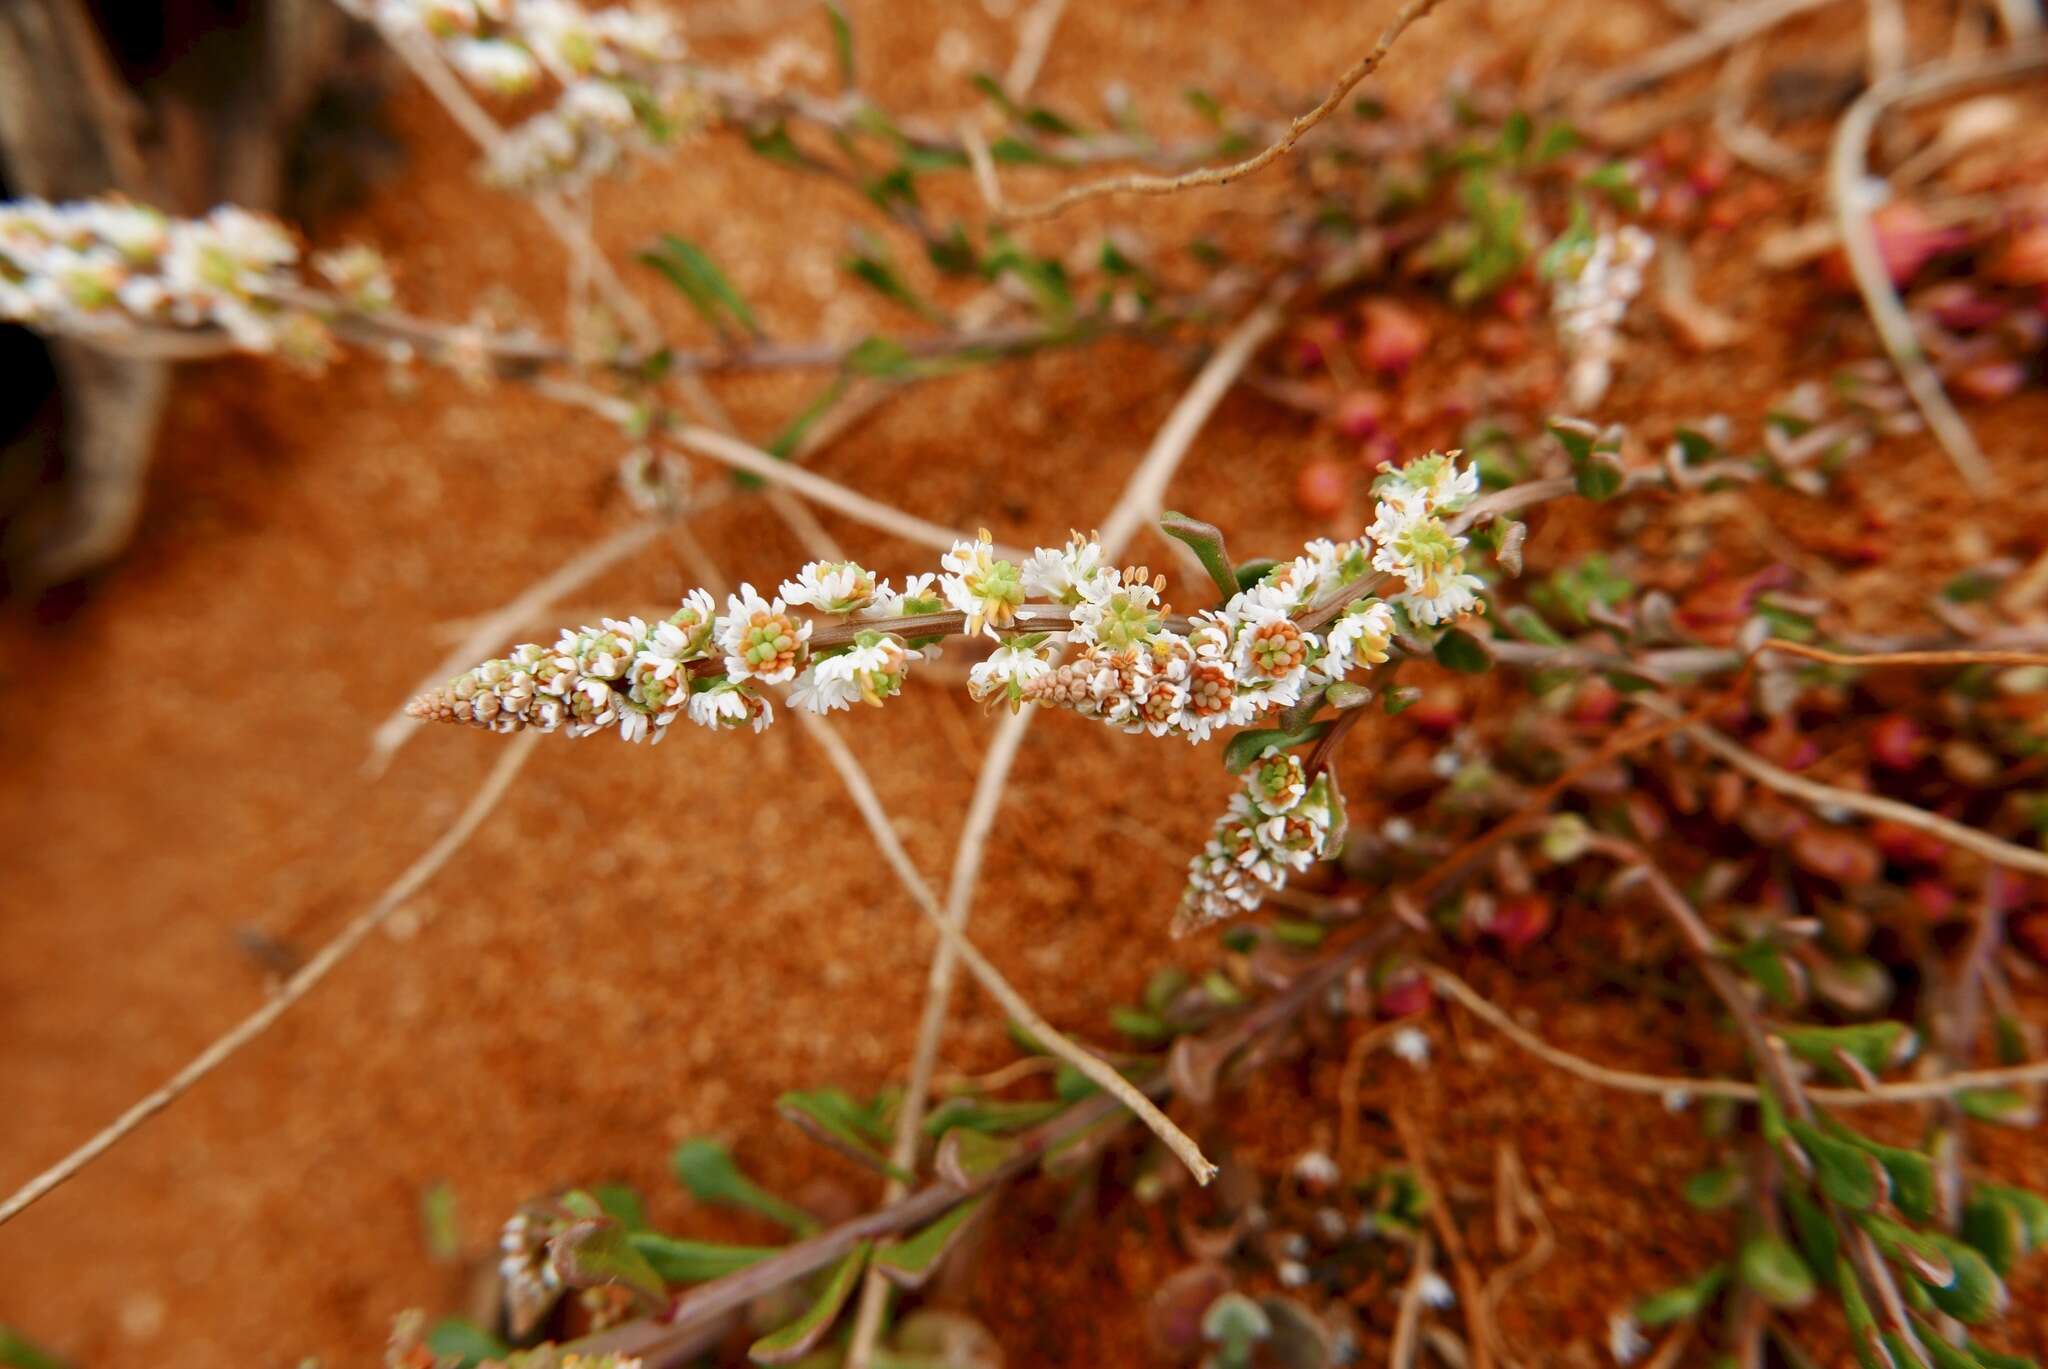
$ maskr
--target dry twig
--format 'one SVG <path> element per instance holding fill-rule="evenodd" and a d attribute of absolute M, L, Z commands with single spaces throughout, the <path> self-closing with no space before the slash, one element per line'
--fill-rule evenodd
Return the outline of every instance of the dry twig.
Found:
<path fill-rule="evenodd" d="M 1309 131 L 1338 109 L 1352 89 L 1380 66 L 1394 43 L 1410 25 L 1430 13 L 1442 0 L 1406 0 L 1372 49 L 1345 71 L 1318 105 L 1292 121 L 1282 137 L 1251 157 L 1224 166 L 1204 168 L 1174 176 L 1130 174 L 1109 177 L 1070 188 L 1046 200 L 1005 209 L 1000 216 L 1011 221 L 1047 219 L 1081 202 L 1118 194 L 1166 195 L 1197 187 L 1225 185 L 1260 170 L 1286 154 Z"/>
<path fill-rule="evenodd" d="M 1866 156 L 1869 138 L 1880 116 L 1892 107 L 1917 103 L 1975 84 L 2003 80 L 2048 63 L 2048 48 L 2037 46 L 2003 51 L 1972 61 L 1935 63 L 1871 86 L 1850 107 L 1837 125 L 1828 160 L 1828 190 L 1849 266 L 1880 339 L 1923 417 L 1967 483 L 1981 493 L 1991 488 L 1990 467 L 1971 430 L 1948 397 L 1919 343 L 1910 318 L 1884 266 L 1869 215 Z"/>
<path fill-rule="evenodd" d="M 465 844 L 504 796 L 540 734 L 515 737 L 454 823 L 365 909 L 282 985 L 268 1001 L 204 1049 L 161 1086 L 138 1101 L 94 1137 L 0 1202 L 0 1226 L 84 1169 L 268 1029 L 433 877 Z"/>

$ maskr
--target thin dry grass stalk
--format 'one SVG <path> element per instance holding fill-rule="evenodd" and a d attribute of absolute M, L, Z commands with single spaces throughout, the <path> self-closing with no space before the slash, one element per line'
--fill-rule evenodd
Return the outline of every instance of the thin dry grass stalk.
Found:
<path fill-rule="evenodd" d="M 453 824 L 363 911 L 289 979 L 259 1008 L 204 1049 L 161 1086 L 139 1100 L 94 1137 L 0 1202 L 1 1226 L 87 1167 L 272 1026 L 427 883 L 467 842 L 508 791 L 513 779 L 531 754 L 537 736 L 515 738 Z"/>
<path fill-rule="evenodd" d="M 1288 153 L 1302 137 L 1340 107 L 1353 88 L 1380 66 L 1404 30 L 1434 9 L 1442 0 L 1406 0 L 1373 47 L 1339 77 L 1320 103 L 1292 121 L 1283 136 L 1253 156 L 1224 166 L 1205 168 L 1177 175 L 1128 174 L 1108 177 L 1067 189 L 1043 201 L 998 207 L 998 217 L 1011 222 L 1050 218 L 1081 202 L 1121 194 L 1166 195 L 1197 187 L 1226 185 L 1258 171 Z"/>

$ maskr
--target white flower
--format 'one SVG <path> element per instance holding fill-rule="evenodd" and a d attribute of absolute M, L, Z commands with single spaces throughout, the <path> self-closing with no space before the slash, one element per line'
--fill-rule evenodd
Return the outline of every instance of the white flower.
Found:
<path fill-rule="evenodd" d="M 908 578 L 900 592 L 894 590 L 886 580 L 878 583 L 872 603 L 859 614 L 869 620 L 909 616 L 943 610 L 946 601 L 934 583 L 937 577 L 934 573 L 923 573 Z"/>
<path fill-rule="evenodd" d="M 1389 658 L 1388 651 L 1394 629 L 1393 611 L 1386 603 L 1373 599 L 1354 600 L 1323 634 L 1326 653 L 1316 664 L 1317 673 L 1330 680 L 1341 679 L 1358 661 L 1374 664 L 1384 663 Z"/>
<path fill-rule="evenodd" d="M 462 38 L 444 45 L 444 50 L 450 62 L 468 83 L 505 96 L 518 95 L 530 90 L 539 79 L 541 68 L 532 53 L 516 43 L 495 39 Z"/>
<path fill-rule="evenodd" d="M 773 708 L 770 702 L 743 686 L 726 683 L 692 695 L 687 709 L 691 720 L 705 727 L 720 729 L 736 728 L 750 722 L 755 732 L 762 732 L 773 721 Z"/>
<path fill-rule="evenodd" d="M 966 632 L 997 636 L 997 628 L 1011 625 L 1016 607 L 1024 601 L 1025 594 L 1015 565 L 995 557 L 991 535 L 983 528 L 974 541 L 959 541 L 940 560 L 945 573 L 938 580 L 949 605 L 967 616 Z"/>
<path fill-rule="evenodd" d="M 557 107 L 561 116 L 575 123 L 593 125 L 611 133 L 623 132 L 636 126 L 636 116 L 630 99 L 618 86 L 606 80 L 586 79 L 574 82 L 567 87 Z"/>
<path fill-rule="evenodd" d="M 908 654 L 897 637 L 865 631 L 853 646 L 820 662 L 817 668 L 821 679 L 844 680 L 855 698 L 876 706 L 900 690 L 907 670 Z"/>
<path fill-rule="evenodd" d="M 1024 685 L 1051 672 L 1052 666 L 1043 649 L 1006 644 L 999 647 L 985 660 L 973 666 L 969 672 L 969 694 L 978 703 L 1000 694 L 1014 709 L 1021 706 Z"/>
<path fill-rule="evenodd" d="M 1104 566 L 1102 546 L 1076 531 L 1062 548 L 1036 548 L 1021 568 L 1022 583 L 1027 594 L 1070 606 L 1084 602 L 1098 601 L 1116 582 L 1115 572 Z"/>
<path fill-rule="evenodd" d="M 788 696 L 788 702 L 793 707 L 821 714 L 840 709 L 847 709 L 860 698 L 859 689 L 848 674 L 842 671 L 821 672 L 820 665 L 830 664 L 829 660 L 808 667 L 798 676 Z"/>
<path fill-rule="evenodd" d="M 1451 622 L 1478 607 L 1484 584 L 1478 577 L 1461 571 L 1449 571 L 1426 578 L 1414 589 L 1397 597 L 1416 622 L 1429 625 Z"/>
<path fill-rule="evenodd" d="M 1328 1153 L 1320 1150 L 1310 1150 L 1301 1154 L 1294 1163 L 1293 1172 L 1296 1179 L 1304 1183 L 1320 1187 L 1330 1187 L 1339 1182 L 1342 1176 L 1338 1165 Z"/>
<path fill-rule="evenodd" d="M 1399 468 L 1386 464 L 1381 468 L 1385 473 L 1374 486 L 1382 500 L 1406 508 L 1419 515 L 1436 515 L 1458 511 L 1479 491 L 1479 475 L 1476 466 L 1469 463 L 1459 465 L 1457 452 L 1445 453 L 1432 452 Z"/>
<path fill-rule="evenodd" d="M 875 575 L 855 563 L 811 561 L 804 566 L 794 580 L 785 580 L 780 587 L 781 598 L 793 605 L 807 605 L 821 611 L 838 614 L 852 614 L 869 607 L 876 599 L 878 588 Z"/>
<path fill-rule="evenodd" d="M 1395 1055 L 1418 1069 L 1426 1067 L 1430 1059 L 1431 1048 L 1428 1036 L 1417 1027 L 1404 1027 L 1395 1032 L 1390 1042 L 1390 1048 Z"/>
<path fill-rule="evenodd" d="M 726 673 L 733 682 L 758 679 L 766 683 L 778 683 L 793 679 L 813 627 L 809 621 L 799 623 L 788 615 L 783 599 L 764 600 L 750 584 L 742 584 L 737 594 L 728 596 L 726 616 L 720 620 L 718 641 L 725 654 Z"/>
<path fill-rule="evenodd" d="M 1440 1275 L 1432 1270 L 1425 1274 L 1420 1282 L 1419 1297 L 1425 1305 L 1439 1310 L 1451 1307 L 1457 1300 L 1450 1284 Z"/>
<path fill-rule="evenodd" d="M 1610 1318 L 1608 1326 L 1608 1350 L 1616 1364 L 1626 1366 L 1633 1363 L 1649 1350 L 1650 1344 L 1632 1315 L 1626 1312 L 1615 1312 Z"/>

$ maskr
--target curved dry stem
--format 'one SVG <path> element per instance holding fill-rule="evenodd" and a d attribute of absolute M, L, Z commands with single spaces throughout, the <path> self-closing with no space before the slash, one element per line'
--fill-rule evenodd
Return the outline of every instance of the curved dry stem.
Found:
<path fill-rule="evenodd" d="M 2039 876 L 2048 876 L 2048 855 L 2001 839 L 1961 823 L 1896 800 L 1812 781 L 1780 768 L 1704 723 L 1685 723 L 1680 730 L 1710 752 L 1767 787 L 1816 807 L 1843 810 L 1915 828 L 2004 866 Z M 1645 697 L 1642 703 L 1667 717 L 1675 716 L 1675 710 L 1661 701 Z"/>
<path fill-rule="evenodd" d="M 1435 8 L 1442 0 L 1406 0 L 1372 49 L 1345 71 L 1317 106 L 1295 118 L 1280 138 L 1254 156 L 1224 166 L 1204 168 L 1175 176 L 1132 174 L 1108 177 L 1068 189 L 1044 201 L 1006 207 L 998 215 L 1009 222 L 1050 218 L 1079 203 L 1118 194 L 1166 195 L 1197 187 L 1225 185 L 1259 170 L 1288 153 L 1304 135 L 1338 109 L 1351 90 L 1380 66 L 1394 43 L 1407 28 Z"/>
<path fill-rule="evenodd" d="M 1991 469 L 1969 426 L 1953 405 L 1921 348 L 1910 319 L 1884 265 L 1866 204 L 1867 145 L 1879 117 L 1889 108 L 1933 98 L 1969 85 L 2005 79 L 2048 63 L 2048 49 L 2037 46 L 2009 50 L 1966 62 L 1933 64 L 1873 85 L 1853 103 L 1835 128 L 1827 169 L 1828 190 L 1851 272 L 1880 339 L 1923 417 L 1967 483 L 1981 493 L 1991 486 Z"/>
<path fill-rule="evenodd" d="M 523 736 L 507 749 L 454 823 L 362 912 L 294 974 L 262 1006 L 208 1046 L 157 1089 L 146 1095 L 90 1140 L 20 1188 L 0 1204 L 0 1226 L 73 1177 L 264 1032 L 304 996 L 411 897 L 461 849 L 507 792 L 515 775 L 531 755 L 533 738 Z"/>
<path fill-rule="evenodd" d="M 1756 1102 L 1762 1091 L 1753 1084 L 1737 1080 L 1658 1075 L 1606 1066 L 1563 1050 L 1530 1031 L 1448 969 L 1431 964 L 1419 967 L 1440 991 L 1523 1050 L 1555 1068 L 1594 1085 L 1615 1091 L 1660 1096 L 1682 1094 L 1697 1098 L 1722 1098 L 1743 1102 Z M 1945 1100 L 1965 1092 L 2048 1081 L 2048 1059 L 2012 1066 L 1949 1073 L 1938 1077 L 1881 1084 L 1869 1090 L 1811 1086 L 1803 1090 L 1808 1098 L 1837 1108 Z"/>
<path fill-rule="evenodd" d="M 856 758 L 830 725 L 802 710 L 791 710 L 821 747 L 848 790 L 883 855 L 948 948 L 1021 1029 L 1136 1114 L 1187 1167 L 1200 1183 L 1206 1184 L 1217 1171 L 1198 1146 L 1137 1087 L 1097 1055 L 1066 1037 L 1045 1020 L 945 915 L 904 848 Z"/>

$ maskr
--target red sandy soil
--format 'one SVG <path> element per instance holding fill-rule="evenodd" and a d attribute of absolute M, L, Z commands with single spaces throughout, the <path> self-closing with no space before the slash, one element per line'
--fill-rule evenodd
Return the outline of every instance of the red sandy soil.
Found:
<path fill-rule="evenodd" d="M 675 1141 L 712 1133 L 784 1192 L 824 1179 L 864 1203 L 868 1182 L 804 1141 L 769 1106 L 785 1088 L 882 1086 L 908 1059 L 931 944 L 823 761 L 794 727 L 755 738 L 684 729 L 658 750 L 546 738 L 500 812 L 411 907 L 274 1030 L 72 1184 L 0 1233 L 0 1316 L 82 1365 L 203 1366 L 373 1362 L 396 1311 L 458 1306 L 461 1280 L 423 1247 L 419 1194 L 451 1181 L 464 1245 L 479 1255 L 520 1200 L 573 1182 L 634 1181 L 666 1228 L 735 1235 L 747 1226 L 694 1209 L 664 1174 Z M 371 731 L 445 647 L 440 625 L 489 609 L 630 516 L 609 482 L 623 441 L 590 419 L 506 387 L 478 394 L 435 374 L 399 398 L 377 365 L 357 360 L 318 383 L 253 363 L 193 368 L 177 387 L 134 550 L 63 624 L 7 628 L 5 956 L 0 956 L 0 1184 L 13 1185 L 76 1144 L 262 1000 L 269 971 L 237 938 L 250 928 L 304 955 L 360 910 L 456 814 L 503 744 L 462 729 L 422 733 L 378 780 L 360 773 Z M 1542 1072 L 1474 1024 L 1435 1022 L 1439 1064 L 1425 1075 L 1375 1055 L 1362 1101 L 1412 1109 L 1481 1265 L 1505 1263 L 1488 1234 L 1496 1147 L 1513 1141 L 1557 1230 L 1558 1254 L 1502 1302 L 1501 1328 L 1530 1363 L 1591 1363 L 1610 1308 L 1711 1258 L 1727 1227 L 1671 1198 L 1706 1153 L 1693 1120 Z M 1055 716 L 1040 720 L 1016 770 L 973 924 L 984 948 L 1055 1022 L 1096 1038 L 1162 960 L 1204 964 L 1213 948 L 1165 940 L 1181 870 L 1230 784 L 1212 755 Z M 818 469 L 936 521 L 1040 541 L 1099 520 L 1188 376 L 1181 360 L 1118 343 L 926 385 L 894 400 L 815 460 Z M 1280 110 L 1376 34 L 1385 6 L 1203 3 L 1071 6 L 1043 78 L 1045 95 L 1085 106 L 1116 75 L 1162 112 L 1191 84 Z M 852 197 L 771 171 L 722 140 L 603 193 L 600 236 L 621 252 L 671 229 L 705 244 L 785 336 L 905 321 L 813 291 L 861 210 Z M 1143 1363 L 1140 1303 L 1184 1258 L 1156 1213 L 1130 1203 L 1074 1214 L 1043 1184 L 1006 1205 L 970 1298 L 1018 1365 Z M 1777 537 L 1820 547 L 1877 509 L 1893 520 L 1883 571 L 1842 570 L 1831 590 L 1883 622 L 1986 550 L 2038 551 L 2047 495 L 2039 394 L 1975 418 L 2025 521 L 1972 509 L 1928 440 L 1883 445 L 1829 501 L 1758 495 Z M 392 114 L 415 159 L 356 219 L 321 229 L 388 248 L 418 312 L 459 318 L 500 284 L 542 320 L 559 316 L 559 256 L 529 215 L 475 183 L 453 130 L 410 88 Z M 1648 317 L 1608 408 L 1654 441 L 1709 402 L 1745 424 L 1837 354 L 1803 325 L 1813 300 L 1750 264 L 1756 237 L 1805 213 L 1790 193 L 1737 235 L 1701 247 L 1712 299 L 1754 330 L 1742 348 L 1690 359 Z M 1568 909 L 1558 935 L 1512 970 L 1479 956 L 1468 972 L 1568 1047 L 1653 1071 L 1733 1065 L 1691 989 L 1675 1005 L 1595 989 L 1570 952 L 1587 930 Z M 1174 487 L 1172 503 L 1222 523 L 1243 555 L 1338 531 L 1294 509 L 1294 475 L 1312 459 L 1354 455 L 1329 432 L 1241 391 L 1223 403 Z M 954 688 L 924 685 L 881 712 L 840 719 L 927 878 L 940 885 L 990 726 Z M 1673 31 L 1656 5 L 1454 0 L 1403 44 L 1383 92 L 1397 110 L 1578 25 L 1561 59 L 1592 67 Z M 896 109 L 964 111 L 971 97 L 933 61 L 951 27 L 982 68 L 1008 61 L 1011 27 L 983 9 L 853 5 L 877 93 Z M 1227 1111 L 1238 1155 L 1273 1173 L 1334 1135 L 1341 1038 L 1264 1076 Z M 804 555 L 758 500 L 735 498 L 694 523 L 725 575 L 772 583 Z M 1167 244 L 1178 226 L 1270 207 L 1272 185 L 1079 211 L 1041 241 L 1079 242 L 1093 224 L 1134 222 Z M 610 573 L 568 609 L 673 598 L 690 580 L 666 545 Z M 998 1016 L 971 990 L 959 995 L 944 1060 L 964 1071 L 1009 1059 Z M 723 389 L 743 432 L 770 433 L 804 390 L 778 378 Z M 826 514 L 825 524 L 867 563 L 895 575 L 929 566 L 928 554 Z M 2048 1351 L 2048 1289 L 2036 1263 L 2015 1282 L 2014 1342 Z M 1397 719 L 1358 733 L 1346 766 L 1354 788 L 1414 732 Z M 1595 536 L 1580 510 L 1541 519 L 1531 559 L 1542 566 Z M 1450 385 L 1481 363 L 1452 336 L 1410 386 Z M 1988 1139 L 2003 1174 L 2048 1177 L 2036 1138 Z M 1790 34 L 1807 52 L 1853 43 L 1847 7 Z M 1737 561 L 1768 560 L 1749 518 L 1714 529 Z M 1399 1156 L 1393 1131 L 1370 1119 L 1359 1135 L 1376 1162 Z M 1401 435 L 1419 449 L 1456 431 L 1421 417 Z M 823 25 L 804 17 L 779 28 L 825 54 Z M 695 338 L 694 320 L 662 298 L 664 325 Z"/>

